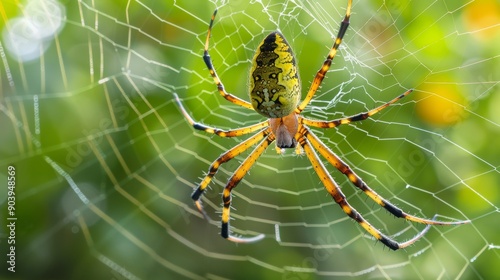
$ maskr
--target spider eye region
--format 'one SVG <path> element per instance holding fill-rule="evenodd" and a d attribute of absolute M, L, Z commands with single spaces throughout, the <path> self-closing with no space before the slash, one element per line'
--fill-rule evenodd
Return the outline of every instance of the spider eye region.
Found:
<path fill-rule="evenodd" d="M 301 95 L 301 84 L 294 54 L 290 46 L 284 37 L 280 32 L 276 31 L 269 34 L 260 44 L 253 58 L 250 73 L 249 81 L 250 99 L 255 110 L 262 115 L 269 118 L 279 118 L 287 116 L 293 113 L 299 103 Z"/>

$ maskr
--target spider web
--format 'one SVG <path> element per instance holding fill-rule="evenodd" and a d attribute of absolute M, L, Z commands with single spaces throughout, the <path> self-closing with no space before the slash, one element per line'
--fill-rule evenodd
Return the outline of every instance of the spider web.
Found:
<path fill-rule="evenodd" d="M 226 181 L 248 152 L 222 166 L 202 201 L 212 221 L 204 221 L 189 196 L 216 157 L 245 138 L 221 138 L 192 130 L 172 100 L 175 92 L 196 120 L 220 128 L 236 128 L 263 120 L 253 111 L 241 109 L 220 97 L 201 57 L 210 14 L 219 7 L 209 51 L 227 91 L 247 100 L 247 74 L 255 48 L 265 35 L 279 28 L 296 52 L 304 90 L 308 87 L 333 42 L 348 1 L 191 1 L 71 1 L 42 0 L 0 2 L 2 38 L 0 49 L 1 184 L 7 186 L 7 165 L 16 167 L 16 273 L 1 268 L 3 278 L 126 279 L 222 279 L 245 278 L 259 279 L 373 278 L 411 279 L 458 278 L 493 278 L 500 260 L 500 156 L 497 140 L 500 135 L 500 52 L 500 7 L 497 1 L 354 1 L 350 27 L 322 87 L 303 114 L 314 119 L 334 119 L 369 110 L 414 87 L 415 92 L 370 119 L 329 130 L 315 130 L 318 136 L 378 193 L 411 214 L 429 218 L 436 214 L 440 220 L 471 220 L 470 224 L 450 227 L 434 226 L 419 242 L 404 250 L 391 252 L 345 215 L 327 194 L 306 157 L 289 152 L 280 156 L 270 147 L 233 192 L 232 230 L 235 235 L 265 234 L 265 240 L 254 244 L 234 244 L 219 237 L 221 193 Z M 326 165 L 353 206 L 378 229 L 399 241 L 408 240 L 425 227 L 396 219 L 356 189 L 332 166 Z M 8 259 L 7 226 L 2 226 L 1 262 L 5 265 Z M 2 225 L 7 222 L 7 191 L 1 191 Z"/>

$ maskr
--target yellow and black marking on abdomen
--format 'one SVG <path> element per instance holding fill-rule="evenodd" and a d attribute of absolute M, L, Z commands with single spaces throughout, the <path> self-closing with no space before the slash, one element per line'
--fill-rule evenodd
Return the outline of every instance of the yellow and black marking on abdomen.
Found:
<path fill-rule="evenodd" d="M 257 50 L 252 61 L 252 67 L 250 71 L 250 98 L 254 109 L 259 113 L 269 118 L 280 118 L 292 114 L 300 101 L 301 93 L 301 84 L 295 58 L 292 49 L 281 33 L 277 31 L 271 33 L 262 41 Z"/>

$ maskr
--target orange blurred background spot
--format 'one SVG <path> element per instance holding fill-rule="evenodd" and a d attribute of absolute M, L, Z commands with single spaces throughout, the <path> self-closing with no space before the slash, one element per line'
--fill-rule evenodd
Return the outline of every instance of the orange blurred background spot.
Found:
<path fill-rule="evenodd" d="M 422 85 L 416 93 L 416 98 L 418 101 L 416 107 L 416 111 L 419 118 L 433 126 L 447 126 L 452 125 L 460 121 L 466 117 L 466 100 L 457 85 L 451 82 L 447 83 L 445 78 L 439 82 L 430 82 Z"/>
<path fill-rule="evenodd" d="M 500 5 L 498 0 L 482 0 L 480 1 L 475 1 L 466 6 L 464 10 L 463 16 L 463 20 L 466 27 L 468 31 L 472 32 L 478 38 L 484 40 L 490 39 L 498 35 L 498 25 L 500 21 Z"/>

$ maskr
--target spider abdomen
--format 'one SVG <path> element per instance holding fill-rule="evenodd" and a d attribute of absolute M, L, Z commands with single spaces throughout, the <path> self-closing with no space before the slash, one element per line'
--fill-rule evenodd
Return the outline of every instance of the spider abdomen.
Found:
<path fill-rule="evenodd" d="M 295 58 L 291 47 L 280 32 L 276 31 L 270 34 L 262 41 L 257 50 L 252 61 L 252 67 L 250 71 L 250 98 L 253 108 L 262 115 L 269 118 L 279 118 L 287 116 L 294 112 L 300 100 L 301 94 L 301 84 Z"/>

